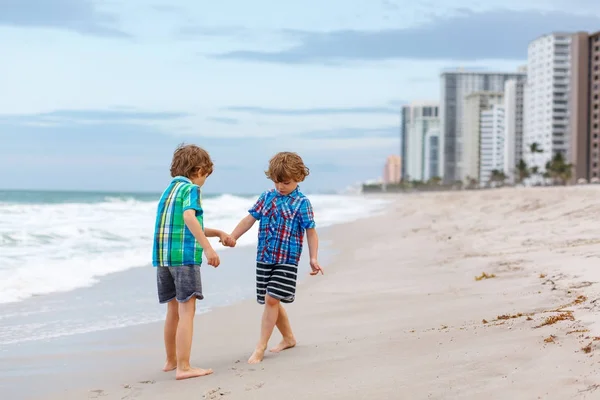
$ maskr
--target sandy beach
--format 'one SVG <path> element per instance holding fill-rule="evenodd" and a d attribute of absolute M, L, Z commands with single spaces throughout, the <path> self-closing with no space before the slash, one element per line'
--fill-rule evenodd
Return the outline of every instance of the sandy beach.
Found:
<path fill-rule="evenodd" d="M 80 356 L 95 369 L 53 380 L 57 393 L 46 393 L 43 398 L 68 399 L 262 399 L 501 399 L 600 399 L 599 359 L 600 327 L 598 314 L 600 242 L 596 220 L 600 215 L 600 186 L 562 188 L 533 188 L 398 195 L 384 215 L 332 227 L 321 240 L 331 241 L 335 253 L 323 276 L 312 277 L 300 286 L 296 303 L 288 308 L 299 346 L 279 354 L 269 354 L 259 366 L 245 364 L 257 339 L 262 308 L 251 300 L 197 316 L 192 360 L 196 365 L 215 369 L 212 376 L 176 382 L 173 373 L 162 373 L 162 325 L 152 324 L 114 331 L 108 339 L 122 343 L 121 351 L 87 354 Z M 280 338 L 275 334 L 270 344 L 275 345 Z"/>

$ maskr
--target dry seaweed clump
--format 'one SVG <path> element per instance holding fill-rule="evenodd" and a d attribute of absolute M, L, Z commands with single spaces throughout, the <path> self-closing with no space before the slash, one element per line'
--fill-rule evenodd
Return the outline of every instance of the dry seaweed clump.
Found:
<path fill-rule="evenodd" d="M 551 316 L 546 318 L 543 323 L 536 327 L 537 328 L 557 323 L 557 322 L 566 320 L 573 321 L 574 319 L 572 312 L 568 311 L 569 312 L 564 312 L 560 314 Z"/>
<path fill-rule="evenodd" d="M 587 302 L 587 297 L 583 295 L 579 295 L 577 298 L 570 302 L 561 306 L 557 307 L 556 309 L 545 311 L 546 312 L 563 312 L 565 308 L 584 303 L 586 300 Z M 566 312 L 570 312 L 572 311 L 568 311 Z"/>
<path fill-rule="evenodd" d="M 499 315 L 497 318 L 497 320 L 506 320 L 519 318 L 524 316 L 528 316 L 532 314 L 530 314 L 516 313 L 518 314 L 508 315 Z"/>
<path fill-rule="evenodd" d="M 592 350 L 592 343 L 589 343 L 589 344 L 581 349 L 583 352 L 587 354 L 591 352 Z"/>
<path fill-rule="evenodd" d="M 567 332 L 567 335 L 571 334 L 582 333 L 586 333 L 590 331 L 587 329 L 577 329 L 579 330 L 574 330 Z"/>
<path fill-rule="evenodd" d="M 551 335 L 543 340 L 545 341 L 543 342 L 548 343 L 555 343 L 555 339 L 556 337 L 555 335 Z"/>
<path fill-rule="evenodd" d="M 483 272 L 480 276 L 476 276 L 475 279 L 476 281 L 480 281 L 484 279 L 489 279 L 494 278 L 497 276 L 494 274 L 488 274 L 485 272 Z"/>

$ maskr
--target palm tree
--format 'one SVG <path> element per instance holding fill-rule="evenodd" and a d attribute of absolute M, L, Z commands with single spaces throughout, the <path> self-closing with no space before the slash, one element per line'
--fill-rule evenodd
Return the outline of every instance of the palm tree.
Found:
<path fill-rule="evenodd" d="M 537 153 L 542 153 L 544 152 L 543 149 L 541 149 L 539 144 L 536 142 L 530 144 L 530 152 L 534 154 Z"/>
<path fill-rule="evenodd" d="M 506 176 L 504 172 L 497 169 L 495 169 L 491 171 L 491 175 L 489 181 L 491 183 L 496 183 L 501 187 L 503 186 L 507 177 Z"/>
<path fill-rule="evenodd" d="M 559 183 L 565 186 L 572 177 L 573 164 L 567 163 L 562 153 L 560 152 L 556 152 L 551 161 L 546 164 L 546 168 L 547 174 L 554 184 Z"/>
<path fill-rule="evenodd" d="M 524 180 L 530 177 L 530 172 L 526 162 L 522 159 L 521 159 L 517 165 L 516 167 L 516 171 L 518 175 L 518 183 L 523 183 Z"/>

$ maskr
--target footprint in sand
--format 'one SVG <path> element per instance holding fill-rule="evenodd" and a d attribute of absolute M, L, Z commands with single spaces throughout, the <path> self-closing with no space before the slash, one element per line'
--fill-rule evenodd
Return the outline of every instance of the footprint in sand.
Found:
<path fill-rule="evenodd" d="M 106 396 L 106 394 L 103 389 L 99 389 L 97 390 L 91 390 L 90 393 L 90 398 L 94 399 L 102 396 Z"/>
<path fill-rule="evenodd" d="M 217 388 L 209 390 L 209 391 L 205 393 L 203 397 L 206 399 L 210 400 L 219 399 L 229 394 L 230 394 L 230 392 L 224 390 L 219 387 L 217 387 Z"/>
<path fill-rule="evenodd" d="M 245 390 L 247 391 L 259 389 L 263 387 L 264 386 L 264 382 L 260 382 L 255 384 L 247 386 Z"/>

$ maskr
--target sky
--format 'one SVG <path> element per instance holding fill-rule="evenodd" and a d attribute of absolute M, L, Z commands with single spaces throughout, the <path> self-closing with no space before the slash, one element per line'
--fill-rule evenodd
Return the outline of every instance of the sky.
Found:
<path fill-rule="evenodd" d="M 485 3 L 468 0 L 420 1 L 380 0 L 309 0 L 286 2 L 271 0 L 221 0 L 213 2 L 186 0 L 5 0 L 0 3 L 0 188 L 69 190 L 161 191 L 169 181 L 169 167 L 173 150 L 181 142 L 197 144 L 207 149 L 215 162 L 215 171 L 205 184 L 206 193 L 256 193 L 270 186 L 263 173 L 271 156 L 279 151 L 295 151 L 302 156 L 312 173 L 301 186 L 307 192 L 337 190 L 381 175 L 386 156 L 399 153 L 400 106 L 413 100 L 439 100 L 440 72 L 458 67 L 485 70 L 513 71 L 526 62 L 527 44 L 534 38 L 553 31 L 600 31 L 600 10 L 593 0 L 489 0 Z"/>

